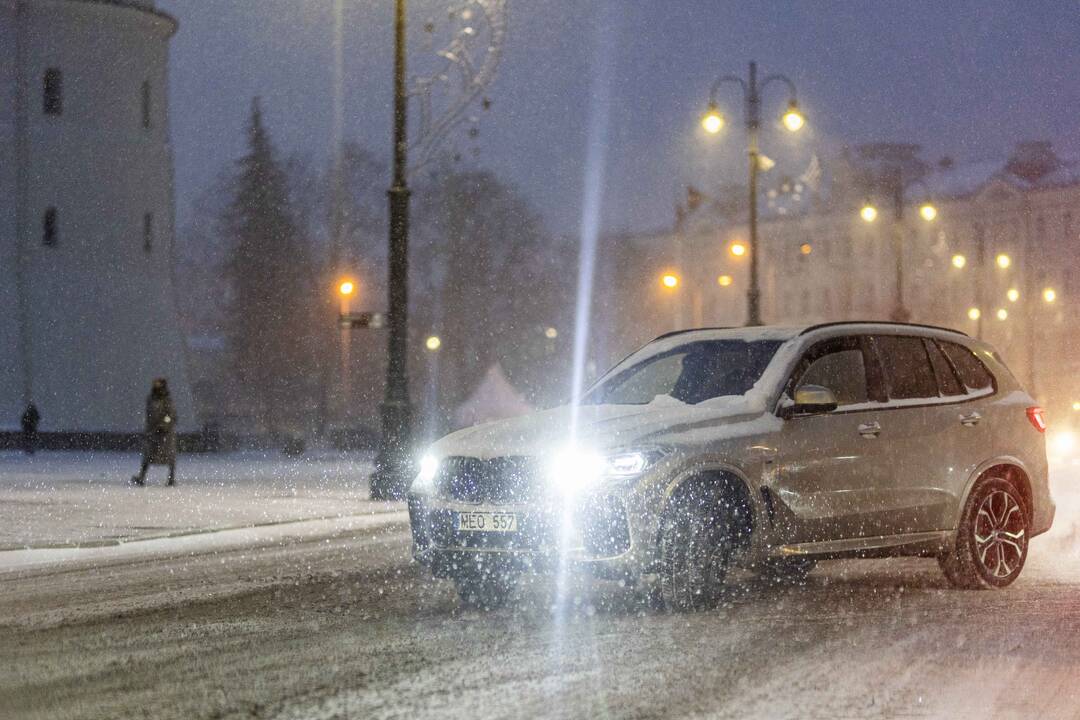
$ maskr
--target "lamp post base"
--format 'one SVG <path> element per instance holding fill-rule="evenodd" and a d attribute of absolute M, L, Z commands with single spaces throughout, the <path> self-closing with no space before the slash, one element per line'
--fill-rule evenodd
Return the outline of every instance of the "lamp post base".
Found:
<path fill-rule="evenodd" d="M 369 495 L 372 500 L 402 500 L 414 473 L 414 461 L 408 439 L 411 435 L 412 408 L 408 402 L 390 402 L 383 403 L 381 408 L 383 432 L 383 439 L 375 461 L 375 469 L 369 479 L 370 488 Z"/>

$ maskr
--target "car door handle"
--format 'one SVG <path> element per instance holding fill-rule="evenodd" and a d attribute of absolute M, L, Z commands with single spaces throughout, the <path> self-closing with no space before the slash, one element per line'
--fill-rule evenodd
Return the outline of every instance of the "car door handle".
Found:
<path fill-rule="evenodd" d="M 972 427 L 977 425 L 981 419 L 981 414 L 975 411 L 968 414 L 961 415 L 959 419 L 961 424 L 968 427 Z"/>
<path fill-rule="evenodd" d="M 865 438 L 876 438 L 881 432 L 881 427 L 879 423 L 874 422 L 860 424 L 858 427 L 859 434 Z"/>

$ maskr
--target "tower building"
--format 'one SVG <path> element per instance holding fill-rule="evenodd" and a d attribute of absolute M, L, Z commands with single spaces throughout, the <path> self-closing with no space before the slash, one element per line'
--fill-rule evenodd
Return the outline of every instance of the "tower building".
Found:
<path fill-rule="evenodd" d="M 31 399 L 41 411 L 43 431 L 128 432 L 141 430 L 144 398 L 154 376 L 168 377 L 183 428 L 195 423 L 173 287 L 174 195 L 167 92 L 169 43 L 178 26 L 175 20 L 155 7 L 153 0 L 0 0 L 0 387 L 0 427 L 13 427 Z"/>

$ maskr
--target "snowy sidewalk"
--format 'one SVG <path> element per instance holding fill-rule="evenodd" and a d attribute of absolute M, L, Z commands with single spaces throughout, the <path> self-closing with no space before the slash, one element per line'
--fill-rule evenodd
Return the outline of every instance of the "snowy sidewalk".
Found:
<path fill-rule="evenodd" d="M 402 504 L 369 501 L 367 479 L 372 467 L 368 455 L 328 453 L 295 459 L 284 458 L 277 453 L 236 453 L 212 455 L 181 455 L 178 467 L 178 486 L 164 487 L 164 468 L 153 468 L 146 487 L 131 487 L 127 481 L 138 468 L 139 456 L 125 453 L 49 452 L 30 457 L 14 452 L 0 452 L 0 551 L 101 547 L 139 541 L 323 519 L 345 518 L 390 513 L 398 519 L 404 516 Z"/>

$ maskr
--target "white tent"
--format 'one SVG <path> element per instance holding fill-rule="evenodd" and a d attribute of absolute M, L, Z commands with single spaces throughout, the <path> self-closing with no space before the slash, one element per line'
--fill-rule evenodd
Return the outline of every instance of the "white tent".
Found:
<path fill-rule="evenodd" d="M 468 397 L 455 409 L 454 418 L 457 427 L 466 427 L 486 422 L 520 415 L 530 412 L 532 408 L 509 382 L 499 364 L 495 363 L 486 372 L 482 380 Z"/>

